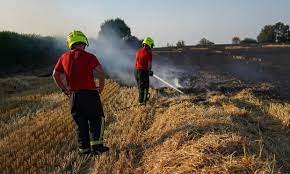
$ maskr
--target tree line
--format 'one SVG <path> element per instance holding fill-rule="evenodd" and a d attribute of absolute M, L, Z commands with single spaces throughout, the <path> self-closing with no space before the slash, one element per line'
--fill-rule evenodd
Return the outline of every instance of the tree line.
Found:
<path fill-rule="evenodd" d="M 257 35 L 257 39 L 245 38 L 247 39 L 242 40 L 238 37 L 234 37 L 232 40 L 233 45 L 234 44 L 253 43 L 275 43 L 279 44 L 290 43 L 290 34 L 289 25 L 285 24 L 281 22 L 279 22 L 273 25 L 267 25 L 262 28 L 258 36 Z"/>
<path fill-rule="evenodd" d="M 2 31 L 0 34 L 0 50 L 1 52 L 0 67 L 7 67 L 17 65 L 27 66 L 32 65 L 46 64 L 50 64 L 54 62 L 58 57 L 66 48 L 63 42 L 60 46 L 59 40 L 53 37 L 45 37 L 33 34 L 21 34 L 13 32 L 7 31 Z M 122 45 L 126 45 L 130 47 L 135 49 L 140 48 L 142 44 L 142 40 L 131 34 L 131 30 L 129 26 L 120 18 L 113 19 L 107 20 L 101 25 L 99 32 L 98 40 L 100 41 L 104 39 L 109 42 L 116 44 Z M 232 40 L 232 44 L 241 44 L 264 43 L 290 43 L 290 34 L 289 25 L 279 22 L 273 25 L 268 25 L 264 26 L 259 34 L 256 39 L 246 38 L 242 40 L 238 37 L 234 37 Z M 214 45 L 215 43 L 205 38 L 203 38 L 199 41 L 198 45 L 203 45 L 205 46 Z M 183 47 L 186 45 L 184 41 L 180 39 L 175 45 L 167 43 L 167 47 L 171 47 L 175 46 L 179 47 Z"/>
<path fill-rule="evenodd" d="M 279 22 L 273 25 L 268 25 L 264 26 L 260 32 L 257 37 L 257 39 L 247 37 L 243 39 L 237 36 L 233 37 L 231 42 L 233 43 L 231 44 L 255 44 L 259 43 L 263 44 L 267 43 L 269 44 L 274 43 L 279 44 L 290 43 L 290 32 L 289 25 L 285 24 L 281 22 Z M 198 43 L 197 45 L 207 46 L 214 45 L 215 43 L 205 38 L 202 38 Z M 174 45 L 174 44 L 167 43 L 167 47 L 182 47 L 186 46 L 185 41 L 181 40 Z"/>
<path fill-rule="evenodd" d="M 50 65 L 56 62 L 59 56 L 67 49 L 66 44 L 64 38 L 44 37 L 39 35 L 31 34 L 20 34 L 15 32 L 7 31 L 0 31 L 0 53 L 1 51 L 0 67 L 2 71 L 6 71 L 4 70 L 15 66 L 28 67 L 43 65 Z M 107 42 L 117 45 L 128 45 L 128 47 L 137 48 L 141 47 L 142 41 L 136 37 L 131 34 L 131 30 L 127 24 L 120 18 L 113 19 L 107 20 L 102 24 L 100 29 L 98 38 L 96 42 L 103 43 L 101 39 L 106 39 L 106 43 Z"/>
<path fill-rule="evenodd" d="M 45 37 L 33 34 L 21 34 L 13 32 L 7 31 L 2 31 L 0 34 L 0 50 L 1 54 L 0 65 L 1 68 L 8 68 L 15 65 L 26 66 L 36 65 L 43 64 L 50 64 L 55 61 L 63 49 L 62 47 L 58 48 L 58 42 L 56 38 L 50 37 Z"/>

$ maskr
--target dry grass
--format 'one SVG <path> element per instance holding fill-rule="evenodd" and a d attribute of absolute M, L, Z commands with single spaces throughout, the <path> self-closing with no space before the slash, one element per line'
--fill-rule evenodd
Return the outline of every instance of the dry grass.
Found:
<path fill-rule="evenodd" d="M 266 45 L 262 45 L 262 48 L 290 48 L 290 45 L 288 44 L 274 45 L 276 44 L 270 44 Z M 243 45 L 245 46 L 242 45 L 240 46 L 226 46 L 225 49 L 228 50 L 244 49 L 253 49 L 256 47 L 247 46 Z"/>
<path fill-rule="evenodd" d="M 204 48 L 193 47 L 189 49 L 193 50 L 209 50 L 209 48 Z"/>
<path fill-rule="evenodd" d="M 253 47 L 245 46 L 227 46 L 226 45 L 225 50 L 230 50 L 243 49 L 250 49 Z"/>
<path fill-rule="evenodd" d="M 279 45 L 274 45 L 268 44 L 270 45 L 264 45 L 261 47 L 266 48 L 290 48 L 290 45 L 289 44 Z"/>
<path fill-rule="evenodd" d="M 273 116 L 281 120 L 282 121 L 282 125 L 288 127 L 290 126 L 289 124 L 290 120 L 290 104 L 288 103 L 280 104 L 282 103 L 270 103 L 270 104 L 266 109 L 267 112 Z"/>
<path fill-rule="evenodd" d="M 209 94 L 208 102 L 202 103 L 196 102 L 196 96 L 189 96 L 161 97 L 156 90 L 151 90 L 151 100 L 147 106 L 136 106 L 137 92 L 136 88 L 121 87 L 115 82 L 108 80 L 102 98 L 106 115 L 106 123 L 105 142 L 111 148 L 110 152 L 98 157 L 90 157 L 86 158 L 78 155 L 74 132 L 74 124 L 69 113 L 67 101 L 65 97 L 57 91 L 50 79 L 40 79 L 33 77 L 20 77 L 12 80 L 0 80 L 0 84 L 6 85 L 1 92 L 0 111 L 0 172 L 5 173 L 153 173 L 285 173 L 290 170 L 290 150 L 289 146 L 290 140 L 289 124 L 290 114 L 290 103 L 285 103 L 262 100 L 253 96 L 250 90 L 245 90 L 233 96 L 226 96 L 220 93 Z M 16 89 L 10 90 L 15 85 Z M 20 85 L 22 90 L 18 90 Z"/>

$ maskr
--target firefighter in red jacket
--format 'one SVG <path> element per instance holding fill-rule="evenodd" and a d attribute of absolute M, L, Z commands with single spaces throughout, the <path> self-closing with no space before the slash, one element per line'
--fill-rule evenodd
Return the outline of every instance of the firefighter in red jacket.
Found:
<path fill-rule="evenodd" d="M 148 102 L 149 94 L 149 76 L 153 76 L 152 65 L 152 50 L 154 46 L 154 42 L 152 38 L 148 37 L 146 37 L 143 42 L 143 48 L 142 48 L 136 53 L 135 66 L 135 76 L 137 83 L 139 91 L 139 103 L 142 104 L 146 104 L 147 100 Z"/>
<path fill-rule="evenodd" d="M 104 87 L 105 77 L 102 67 L 95 55 L 85 52 L 85 47 L 89 45 L 87 37 L 80 31 L 73 31 L 69 33 L 67 40 L 68 46 L 70 50 L 62 55 L 59 59 L 54 69 L 53 76 L 56 83 L 66 95 L 70 96 L 70 107 L 72 116 L 76 124 L 76 127 L 78 143 L 80 153 L 85 154 L 94 153 L 99 154 L 109 150 L 109 148 L 103 145 L 104 123 L 104 114 L 99 94 L 101 93 Z M 99 87 L 96 87 L 93 72 L 96 71 L 99 79 Z M 60 74 L 64 74 L 66 78 L 66 83 L 64 83 Z"/>

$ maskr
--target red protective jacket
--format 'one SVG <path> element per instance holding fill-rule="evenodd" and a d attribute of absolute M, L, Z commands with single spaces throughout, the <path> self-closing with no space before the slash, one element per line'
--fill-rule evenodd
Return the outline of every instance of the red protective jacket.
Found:
<path fill-rule="evenodd" d="M 152 63 L 152 54 L 151 50 L 145 47 L 138 50 L 138 52 L 136 54 L 135 65 L 135 69 L 138 70 L 144 70 L 149 71 L 151 69 Z"/>
<path fill-rule="evenodd" d="M 65 53 L 60 57 L 54 69 L 56 71 L 65 74 L 68 86 L 71 91 L 88 90 L 96 89 L 96 85 L 94 79 L 93 72 L 96 67 L 100 65 L 99 61 L 98 60 L 94 55 L 82 50 L 73 50 Z"/>

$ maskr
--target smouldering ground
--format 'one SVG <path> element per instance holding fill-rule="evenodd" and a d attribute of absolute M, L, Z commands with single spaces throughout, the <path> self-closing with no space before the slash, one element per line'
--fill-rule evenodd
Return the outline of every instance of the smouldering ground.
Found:
<path fill-rule="evenodd" d="M 180 96 L 175 95 L 169 90 L 151 90 L 151 100 L 146 107 L 136 106 L 137 94 L 136 88 L 122 87 L 108 79 L 102 98 L 106 115 L 105 143 L 112 149 L 109 153 L 93 157 L 82 157 L 76 152 L 77 147 L 74 134 L 74 124 L 69 113 L 68 100 L 55 88 L 51 78 L 21 77 L 6 79 L 1 79 L 0 123 L 0 173 L 109 173 L 245 173 L 287 173 L 290 169 L 290 134 L 289 130 L 290 110 L 290 103 L 258 99 L 253 96 L 250 89 L 244 89 L 232 95 L 225 95 L 219 92 L 211 92 L 203 99 L 196 95 Z"/>

